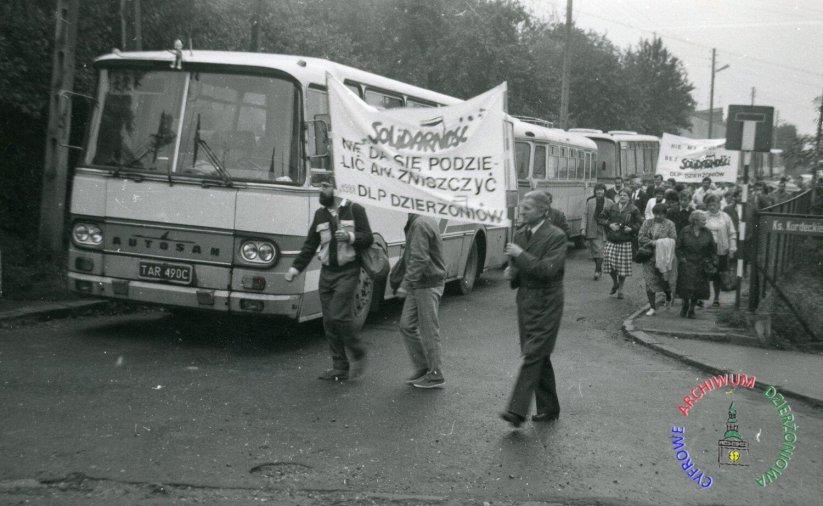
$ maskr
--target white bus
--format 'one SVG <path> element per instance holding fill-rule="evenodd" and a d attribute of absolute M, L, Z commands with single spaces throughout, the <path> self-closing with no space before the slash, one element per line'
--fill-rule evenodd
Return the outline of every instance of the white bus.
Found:
<path fill-rule="evenodd" d="M 531 190 L 536 189 L 549 191 L 553 197 L 553 207 L 565 213 L 570 231 L 570 237 L 581 246 L 585 236 L 581 228 L 586 199 L 591 196 L 596 179 L 596 166 L 598 158 L 597 145 L 591 140 L 580 134 L 529 123 L 517 122 L 514 127 L 515 147 L 515 162 L 520 196 Z"/>
<path fill-rule="evenodd" d="M 568 130 L 583 135 L 591 139 L 597 144 L 598 158 L 598 164 L 596 177 L 597 181 L 607 184 L 613 183 L 614 178 L 620 176 L 627 182 L 639 177 L 645 181 L 652 180 L 655 173 L 659 151 L 660 139 L 654 136 L 641 134 L 631 131 L 614 130 L 605 133 L 600 130 L 579 128 Z"/>
<path fill-rule="evenodd" d="M 270 54 L 185 50 L 179 65 L 171 51 L 115 53 L 98 58 L 99 84 L 84 155 L 74 172 L 70 205 L 71 237 L 68 254 L 68 280 L 72 291 L 113 299 L 222 312 L 279 315 L 303 321 L 321 316 L 318 285 L 320 265 L 316 258 L 292 284 L 283 278 L 303 242 L 318 204 L 319 180 L 331 167 L 328 146 L 328 104 L 324 78 L 328 71 L 369 103 L 380 107 L 433 107 L 457 103 L 458 99 L 321 59 Z M 440 220 L 440 230 L 444 240 L 448 277 L 462 293 L 469 293 L 485 267 L 505 263 L 503 249 L 511 234 L 510 229 Z M 372 228 L 388 246 L 392 263 L 401 256 L 407 214 L 366 207 Z M 354 312 L 360 326 L 371 308 L 391 293 L 383 279 L 373 281 L 362 272 Z"/>

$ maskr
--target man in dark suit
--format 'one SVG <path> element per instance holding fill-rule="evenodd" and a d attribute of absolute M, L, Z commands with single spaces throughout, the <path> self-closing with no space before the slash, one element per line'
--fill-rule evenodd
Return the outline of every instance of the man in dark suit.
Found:
<path fill-rule="evenodd" d="M 566 217 L 564 213 L 558 209 L 550 207 L 548 217 L 550 223 L 559 228 L 565 233 L 567 237 L 570 235 L 570 229 Z M 544 191 L 548 199 L 550 206 L 553 202 L 553 197 L 551 193 L 547 191 Z"/>
<path fill-rule="evenodd" d="M 646 188 L 644 188 L 641 179 L 637 178 L 634 183 L 630 196 L 630 200 L 640 212 L 643 216 L 648 201 L 655 193 L 647 194 Z"/>
<path fill-rule="evenodd" d="M 517 289 L 516 299 L 521 350 L 523 360 L 507 410 L 500 416 L 516 428 L 525 421 L 533 396 L 536 401 L 537 413 L 531 419 L 536 422 L 547 422 L 558 418 L 560 410 L 551 358 L 558 332 L 563 308 L 563 279 L 567 240 L 564 233 L 549 222 L 549 200 L 543 191 L 533 191 L 526 194 L 521 204 L 520 215 L 524 224 L 515 234 L 514 242 L 507 245 L 506 252 L 510 259 L 506 272 L 512 288 Z"/>

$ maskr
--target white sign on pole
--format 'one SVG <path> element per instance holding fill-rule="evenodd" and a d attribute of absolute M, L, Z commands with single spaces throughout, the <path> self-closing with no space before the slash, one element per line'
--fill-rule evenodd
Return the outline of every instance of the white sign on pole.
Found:
<path fill-rule="evenodd" d="M 736 183 L 737 179 L 739 151 L 724 150 L 725 139 L 693 139 L 664 133 L 661 140 L 659 155 L 656 174 L 662 175 L 664 179 L 673 178 L 678 182 L 699 183 L 707 176 L 714 182 Z"/>
<path fill-rule="evenodd" d="M 409 108 L 381 110 L 367 104 L 332 75 L 327 73 L 334 159 L 333 163 L 338 196 L 376 207 L 462 221 L 507 226 L 505 172 L 507 156 L 503 107 L 506 90 L 505 83 L 475 98 L 453 106 L 434 108 Z"/>

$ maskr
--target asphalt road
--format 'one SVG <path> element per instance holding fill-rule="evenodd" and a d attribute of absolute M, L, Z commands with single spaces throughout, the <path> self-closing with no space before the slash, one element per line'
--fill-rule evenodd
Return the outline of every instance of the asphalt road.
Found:
<path fill-rule="evenodd" d="M 370 367 L 360 380 L 334 384 L 315 379 L 329 364 L 320 324 L 291 325 L 276 321 L 179 317 L 160 311 L 69 319 L 0 331 L 0 503 L 154 504 L 158 502 L 273 502 L 279 504 L 731 504 L 823 504 L 820 456 L 823 428 L 822 412 L 792 400 L 798 437 L 787 467 L 775 482 L 760 488 L 754 480 L 776 461 L 783 437 L 780 415 L 762 394 L 748 389 L 719 389 L 698 400 L 687 418 L 677 411 L 678 400 L 709 375 L 626 341 L 619 330 L 622 320 L 643 302 L 638 268 L 623 301 L 608 297 L 609 281 L 591 281 L 591 263 L 584 252 L 571 250 L 566 275 L 566 307 L 554 359 L 562 412 L 560 421 L 512 430 L 496 416 L 506 403 L 519 363 L 514 295 L 498 271 L 488 273 L 470 296 L 447 295 L 440 306 L 446 388 L 421 392 L 402 383 L 411 370 L 397 327 L 400 305 L 391 302 L 368 322 L 362 335 L 370 347 Z M 736 405 L 740 433 L 749 444 L 750 466 L 718 466 L 717 442 L 724 434 L 730 401 Z M 672 447 L 671 426 L 685 426 L 686 449 L 701 471 L 713 476 L 713 486 L 703 490 L 684 470 Z"/>

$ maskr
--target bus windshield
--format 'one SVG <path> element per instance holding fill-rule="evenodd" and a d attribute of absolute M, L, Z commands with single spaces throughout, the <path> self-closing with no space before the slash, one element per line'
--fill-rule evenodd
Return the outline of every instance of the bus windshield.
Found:
<path fill-rule="evenodd" d="M 304 177 L 298 155 L 299 97 L 295 83 L 276 77 L 218 73 L 103 69 L 100 80 L 99 105 L 92 127 L 86 161 L 90 165 L 199 178 L 274 182 L 284 184 L 303 184 Z"/>

